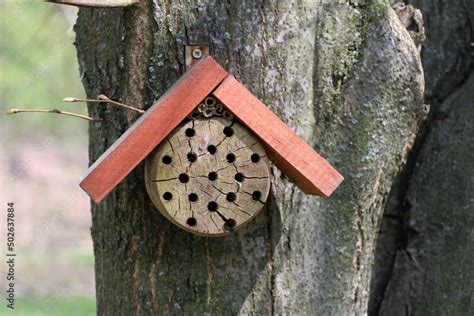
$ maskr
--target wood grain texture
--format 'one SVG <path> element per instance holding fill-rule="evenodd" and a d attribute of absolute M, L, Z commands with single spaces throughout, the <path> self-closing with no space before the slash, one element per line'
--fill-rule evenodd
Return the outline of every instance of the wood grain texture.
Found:
<path fill-rule="evenodd" d="M 199 235 L 213 237 L 226 235 L 248 223 L 261 211 L 267 199 L 270 188 L 270 171 L 268 159 L 261 143 L 243 125 L 220 118 L 201 118 L 186 123 L 173 131 L 148 158 L 145 170 L 146 187 L 152 201 L 159 211 L 174 224 L 187 231 Z"/>
<path fill-rule="evenodd" d="M 225 77 L 227 73 L 221 66 L 210 57 L 206 57 L 195 65 L 191 70 L 186 73 L 143 115 L 89 168 L 87 173 L 83 176 L 80 185 L 91 197 L 95 202 L 99 202 L 112 190 L 187 116 Z"/>
<path fill-rule="evenodd" d="M 245 125 L 258 136 L 265 145 L 275 164 L 283 173 L 293 180 L 298 187 L 307 194 L 330 196 L 343 180 L 342 176 L 323 158 L 317 153 L 257 98 L 232 76 L 228 76 L 212 94 L 222 103 Z"/>

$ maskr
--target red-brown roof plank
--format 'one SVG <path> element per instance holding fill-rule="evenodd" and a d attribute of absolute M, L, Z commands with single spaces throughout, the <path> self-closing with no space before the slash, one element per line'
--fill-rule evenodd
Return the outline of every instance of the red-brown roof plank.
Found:
<path fill-rule="evenodd" d="M 188 71 L 147 111 L 91 166 L 82 178 L 80 185 L 95 202 L 99 202 L 110 192 L 175 128 L 202 100 L 209 95 L 228 74 L 212 57 L 206 57 L 195 65 Z"/>
<path fill-rule="evenodd" d="M 330 196 L 343 180 L 342 176 L 323 158 L 307 144 L 256 97 L 232 76 L 228 76 L 213 93 L 214 97 L 218 99 L 227 109 L 245 125 L 265 144 L 268 152 L 276 166 L 296 184 L 306 194 Z"/>

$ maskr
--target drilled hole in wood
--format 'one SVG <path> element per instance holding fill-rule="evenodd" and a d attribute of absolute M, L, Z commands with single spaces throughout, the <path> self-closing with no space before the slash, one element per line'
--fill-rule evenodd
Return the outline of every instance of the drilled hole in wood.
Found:
<path fill-rule="evenodd" d="M 181 183 L 187 183 L 189 180 L 189 176 L 187 174 L 183 173 L 181 174 L 180 174 L 178 178 Z"/>
<path fill-rule="evenodd" d="M 172 163 L 172 158 L 170 156 L 166 155 L 164 156 L 163 156 L 162 160 L 163 164 L 168 165 Z"/>
<path fill-rule="evenodd" d="M 216 103 L 214 99 L 212 98 L 206 98 L 206 99 L 205 101 L 207 105 L 214 105 Z"/>
<path fill-rule="evenodd" d="M 210 212 L 214 212 L 217 211 L 218 207 L 218 204 L 216 202 L 212 201 L 208 203 L 207 207 Z"/>
<path fill-rule="evenodd" d="M 212 155 L 214 155 L 217 151 L 217 147 L 213 145 L 209 145 L 207 148 L 208 152 Z"/>
<path fill-rule="evenodd" d="M 163 199 L 167 201 L 169 201 L 173 198 L 173 194 L 170 192 L 165 192 L 163 195 Z"/>
<path fill-rule="evenodd" d="M 262 196 L 262 192 L 260 191 L 254 191 L 252 194 L 252 196 L 253 200 L 258 201 L 260 200 Z"/>
<path fill-rule="evenodd" d="M 187 160 L 190 162 L 194 162 L 196 161 L 198 157 L 196 153 L 192 152 L 191 152 L 187 154 Z"/>
<path fill-rule="evenodd" d="M 231 192 L 229 192 L 228 194 L 227 192 L 226 199 L 226 200 L 230 202 L 234 202 L 235 201 L 237 197 L 235 193 Z"/>
<path fill-rule="evenodd" d="M 194 202 L 198 201 L 198 195 L 194 193 L 192 193 L 188 195 L 188 199 L 190 202 Z"/>
<path fill-rule="evenodd" d="M 254 163 L 258 163 L 260 161 L 260 157 L 259 154 L 255 153 L 251 155 L 251 161 Z"/>
<path fill-rule="evenodd" d="M 223 134 L 224 132 L 225 136 L 230 137 L 233 135 L 234 135 L 234 130 L 230 127 L 228 126 L 223 129 Z"/>
<path fill-rule="evenodd" d="M 217 179 L 218 176 L 216 172 L 211 172 L 208 174 L 208 178 L 211 182 L 212 181 L 218 180 Z"/>
<path fill-rule="evenodd" d="M 192 128 L 187 128 L 185 132 L 185 134 L 187 137 L 191 137 L 195 136 L 195 130 Z"/>
<path fill-rule="evenodd" d="M 232 163 L 235 162 L 236 158 L 236 156 L 234 154 L 230 153 L 226 156 L 226 160 L 228 163 Z"/>
<path fill-rule="evenodd" d="M 236 225 L 236 221 L 233 219 L 227 219 L 227 220 L 224 225 L 224 229 L 229 231 L 233 229 Z"/>
<path fill-rule="evenodd" d="M 188 218 L 186 222 L 187 224 L 187 225 L 191 226 L 195 226 L 197 224 L 197 220 L 195 218 L 191 217 L 189 218 Z"/>
<path fill-rule="evenodd" d="M 234 179 L 238 182 L 242 182 L 244 179 L 245 178 L 243 174 L 241 173 L 236 173 L 234 177 Z"/>

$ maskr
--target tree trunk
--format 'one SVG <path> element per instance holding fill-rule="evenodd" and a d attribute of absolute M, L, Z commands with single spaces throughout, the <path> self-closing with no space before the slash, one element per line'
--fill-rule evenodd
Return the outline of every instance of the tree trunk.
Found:
<path fill-rule="evenodd" d="M 474 34 L 474 2 L 461 0 L 415 0 L 410 2 L 422 10 L 426 24 L 427 39 L 423 48 L 423 61 L 426 77 L 426 97 L 431 106 L 430 114 L 417 138 L 416 146 L 412 153 L 407 166 L 391 193 L 380 230 L 380 238 L 377 244 L 376 262 L 372 277 L 370 315 L 474 315 L 474 309 L 474 189 L 474 56 L 471 51 Z"/>
<path fill-rule="evenodd" d="M 322 1 L 141 1 L 139 6 L 122 9 L 80 9 L 76 30 L 76 42 L 82 80 L 89 98 L 101 93 L 130 105 L 147 108 L 184 72 L 183 45 L 197 43 L 209 44 L 214 57 L 272 109 L 283 120 L 336 167 L 347 179 L 330 199 L 304 195 L 273 167 L 272 192 L 267 207 L 245 228 L 223 238 L 205 238 L 192 235 L 174 226 L 154 209 L 145 191 L 142 164 L 101 203 L 92 208 L 98 314 L 312 314 L 365 314 L 368 308 L 368 292 L 376 235 L 387 193 L 411 146 L 418 126 L 424 116 L 423 93 L 424 80 L 418 52 L 408 33 L 385 1 L 350 1 L 339 4 Z M 90 114 L 103 120 L 90 124 L 90 162 L 94 161 L 127 129 L 138 116 L 120 109 L 89 105 Z"/>

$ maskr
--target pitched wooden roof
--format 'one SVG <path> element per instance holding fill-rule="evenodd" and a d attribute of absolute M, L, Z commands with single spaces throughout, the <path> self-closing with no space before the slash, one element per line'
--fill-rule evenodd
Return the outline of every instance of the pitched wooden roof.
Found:
<path fill-rule="evenodd" d="M 227 73 L 212 57 L 206 57 L 188 71 L 148 110 L 89 168 L 86 174 L 82 178 L 80 185 L 91 197 L 94 201 L 99 202 L 109 193 L 175 128 L 181 123 L 191 111 L 211 93 L 216 98 L 242 123 L 248 127 L 266 146 L 268 152 L 276 166 L 307 194 L 329 196 L 338 186 L 342 182 L 343 178 L 332 166 L 300 138 L 282 121 L 249 91 L 232 76 Z"/>

